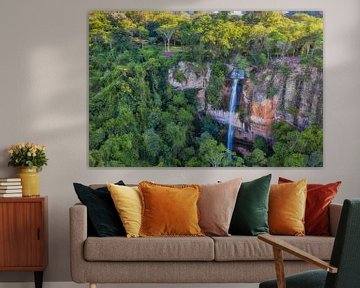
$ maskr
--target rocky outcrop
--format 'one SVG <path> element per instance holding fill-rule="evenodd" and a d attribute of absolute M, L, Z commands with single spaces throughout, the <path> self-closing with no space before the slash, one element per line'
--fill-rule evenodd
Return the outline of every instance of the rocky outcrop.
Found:
<path fill-rule="evenodd" d="M 209 63 L 201 65 L 196 63 L 192 63 L 180 61 L 177 65 L 169 69 L 168 78 L 169 83 L 175 88 L 180 90 L 191 89 L 199 89 L 198 94 L 198 98 L 200 103 L 201 109 L 205 109 L 205 93 L 210 77 L 211 71 Z"/>
<path fill-rule="evenodd" d="M 237 119 L 234 123 L 239 132 L 247 132 L 246 137 L 258 135 L 270 138 L 271 126 L 274 120 L 282 120 L 301 130 L 312 124 L 322 125 L 323 85 L 323 75 L 321 70 L 308 65 L 301 65 L 299 57 L 284 57 L 271 61 L 266 69 L 248 71 L 246 79 L 238 82 L 242 89 L 237 100 L 238 108 L 235 114 Z M 206 101 L 206 90 L 211 74 L 210 64 L 201 65 L 193 63 L 180 62 L 169 70 L 168 80 L 173 87 L 180 90 L 191 89 L 198 89 L 198 97 L 200 104 L 200 110 L 204 110 Z M 230 75 L 225 81 L 221 92 L 224 103 L 222 110 L 214 110 L 210 103 L 206 106 L 207 112 L 217 121 L 226 125 L 229 121 L 226 116 L 229 99 L 231 92 L 231 82 Z M 227 64 L 229 75 L 234 67 Z"/>
<path fill-rule="evenodd" d="M 279 99 L 276 95 L 273 99 L 267 99 L 260 101 L 256 101 L 252 102 L 251 107 L 250 125 L 251 129 L 250 129 L 253 133 L 261 136 L 266 137 L 270 135 L 271 129 L 271 125 L 275 117 L 279 102 Z"/>
<path fill-rule="evenodd" d="M 299 58 L 291 57 L 286 57 L 271 62 L 268 68 L 251 72 L 252 76 L 244 83 L 241 97 L 240 106 L 243 110 L 247 111 L 248 116 L 245 120 L 250 127 L 253 134 L 267 137 L 270 135 L 272 122 L 276 119 L 285 121 L 301 130 L 312 124 L 322 125 L 322 113 L 323 97 L 322 80 L 323 76 L 321 71 L 314 67 L 301 65 Z"/>

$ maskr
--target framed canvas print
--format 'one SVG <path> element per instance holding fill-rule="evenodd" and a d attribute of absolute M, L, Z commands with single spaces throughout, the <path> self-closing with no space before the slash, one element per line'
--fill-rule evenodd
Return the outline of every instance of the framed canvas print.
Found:
<path fill-rule="evenodd" d="M 323 15 L 321 11 L 93 11 L 88 14 L 89 38 L 89 166 L 94 167 L 323 167 Z"/>

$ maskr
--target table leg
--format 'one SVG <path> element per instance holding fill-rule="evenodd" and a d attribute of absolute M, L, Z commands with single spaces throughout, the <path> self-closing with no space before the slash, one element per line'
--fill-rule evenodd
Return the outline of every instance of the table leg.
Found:
<path fill-rule="evenodd" d="M 35 288 L 42 288 L 43 280 L 43 271 L 36 271 L 34 272 L 35 284 Z"/>

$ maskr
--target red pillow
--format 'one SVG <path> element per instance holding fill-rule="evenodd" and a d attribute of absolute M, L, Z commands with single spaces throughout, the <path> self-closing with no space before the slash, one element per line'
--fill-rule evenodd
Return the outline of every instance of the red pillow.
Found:
<path fill-rule="evenodd" d="M 337 194 L 338 188 L 342 181 L 338 181 L 338 182 L 326 184 L 307 184 L 307 195 L 305 217 L 305 234 L 310 235 L 329 236 L 329 207 L 331 202 Z M 293 182 L 293 181 L 285 178 L 279 177 L 278 184 L 286 183 Z"/>

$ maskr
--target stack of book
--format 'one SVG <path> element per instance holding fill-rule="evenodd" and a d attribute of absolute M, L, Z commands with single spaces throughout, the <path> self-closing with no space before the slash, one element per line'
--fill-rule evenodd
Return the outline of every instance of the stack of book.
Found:
<path fill-rule="evenodd" d="M 0 198 L 11 197 L 22 197 L 22 190 L 21 179 L 19 178 L 0 178 Z"/>

